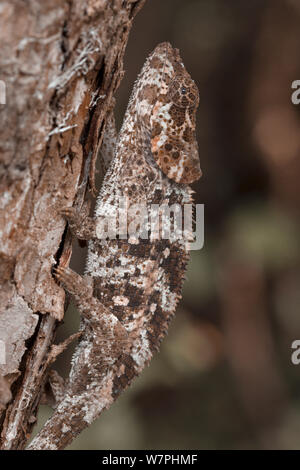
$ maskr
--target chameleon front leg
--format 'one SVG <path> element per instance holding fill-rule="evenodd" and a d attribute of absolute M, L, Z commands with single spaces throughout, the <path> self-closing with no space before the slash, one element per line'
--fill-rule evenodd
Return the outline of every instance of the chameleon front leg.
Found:
<path fill-rule="evenodd" d="M 89 216 L 90 208 L 89 202 L 85 202 L 80 210 L 73 207 L 67 207 L 62 209 L 60 213 L 68 222 L 73 235 L 79 239 L 84 240 L 89 240 L 96 237 L 96 232 L 95 219 Z M 118 136 L 116 128 L 115 120 L 113 111 L 111 111 L 106 121 L 104 135 L 102 144 L 100 151 L 101 156 L 100 160 L 102 167 L 102 172 L 104 176 L 112 160 L 114 155 Z"/>
<path fill-rule="evenodd" d="M 89 210 L 89 206 L 86 202 L 83 207 L 80 211 L 74 207 L 66 207 L 60 210 L 60 214 L 66 219 L 69 224 L 72 234 L 76 237 L 81 240 L 89 240 L 96 237 L 96 229 L 95 218 L 88 216 Z"/>

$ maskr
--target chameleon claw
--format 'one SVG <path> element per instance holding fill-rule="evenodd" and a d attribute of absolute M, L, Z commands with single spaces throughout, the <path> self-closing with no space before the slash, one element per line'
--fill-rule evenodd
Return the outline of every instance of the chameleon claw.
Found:
<path fill-rule="evenodd" d="M 53 269 L 54 278 L 71 294 L 75 294 L 79 292 L 81 292 L 84 287 L 82 284 L 82 280 L 80 276 L 71 269 L 67 267 L 63 267 L 59 266 Z"/>
<path fill-rule="evenodd" d="M 73 207 L 66 207 L 64 208 L 63 208 L 59 211 L 61 216 L 67 219 L 74 217 L 76 211 L 75 210 Z"/>
<path fill-rule="evenodd" d="M 67 280 L 71 278 L 70 273 L 71 275 L 71 270 L 67 269 L 69 268 L 64 268 L 59 266 L 54 268 L 53 269 L 53 273 L 56 279 L 57 280 L 65 284 L 67 281 Z"/>

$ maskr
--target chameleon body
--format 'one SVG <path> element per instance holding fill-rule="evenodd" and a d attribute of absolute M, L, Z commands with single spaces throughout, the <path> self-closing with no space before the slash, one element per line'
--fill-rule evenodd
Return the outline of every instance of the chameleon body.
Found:
<path fill-rule="evenodd" d="M 120 196 L 125 198 L 128 207 L 138 203 L 148 207 L 152 204 L 183 205 L 192 201 L 192 191 L 188 185 L 201 176 L 195 132 L 195 115 L 199 100 L 197 87 L 184 67 L 178 51 L 167 43 L 161 43 L 149 56 L 135 84 L 116 146 L 115 154 L 106 175 L 97 200 L 94 218 L 77 213 L 71 208 L 66 208 L 63 213 L 76 237 L 88 240 L 88 255 L 85 277 L 80 276 L 68 268 L 57 268 L 55 276 L 72 296 L 81 314 L 81 338 L 74 354 L 68 386 L 64 397 L 49 420 L 29 448 L 34 449 L 61 449 L 112 404 L 118 396 L 147 365 L 166 333 L 180 296 L 188 259 L 189 239 L 172 240 L 159 237 L 146 239 L 120 236 L 116 239 L 97 239 L 97 223 L 109 215 L 118 204 Z"/>

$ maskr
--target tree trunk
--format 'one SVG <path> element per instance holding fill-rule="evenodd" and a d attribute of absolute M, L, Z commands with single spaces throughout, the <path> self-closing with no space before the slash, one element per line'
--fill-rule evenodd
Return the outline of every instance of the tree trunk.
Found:
<path fill-rule="evenodd" d="M 67 264 L 71 255 L 71 240 L 64 220 L 58 213 L 62 207 L 83 204 L 88 179 L 94 188 L 95 160 L 102 140 L 105 123 L 113 104 L 113 97 L 122 76 L 123 56 L 133 19 L 146 0 L 47 0 L 40 2 L 33 0 L 11 0 L 0 2 L 0 35 L 1 39 L 0 58 L 0 74 L 2 95 L 0 101 L 0 186 L 0 385 L 1 449 L 23 449 L 32 429 L 49 366 L 61 349 L 53 346 L 55 332 L 64 314 L 65 294 L 52 277 L 51 270 L 56 263 Z"/>

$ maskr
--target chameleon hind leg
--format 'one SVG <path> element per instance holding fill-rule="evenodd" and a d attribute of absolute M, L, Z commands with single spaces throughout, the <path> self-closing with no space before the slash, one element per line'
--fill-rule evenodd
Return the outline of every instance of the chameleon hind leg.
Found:
<path fill-rule="evenodd" d="M 118 364 L 129 347 L 128 335 L 125 329 L 115 315 L 108 311 L 93 294 L 92 286 L 87 278 L 82 277 L 69 268 L 58 267 L 54 271 L 55 277 L 66 290 L 70 293 L 76 304 L 80 313 L 86 322 L 83 334 L 83 343 L 78 345 L 73 358 L 73 364 L 65 394 L 56 407 L 52 416 L 28 448 L 30 450 L 36 450 L 47 449 L 56 450 L 64 448 L 78 434 L 100 415 L 102 411 L 110 406 L 115 399 L 113 389 L 112 367 Z M 119 368 L 119 375 L 123 371 Z"/>
<path fill-rule="evenodd" d="M 83 277 L 78 274 L 69 268 L 58 267 L 54 269 L 54 276 L 72 297 L 78 309 L 81 316 L 91 324 L 95 336 L 99 333 L 102 338 L 109 338 L 109 342 L 111 351 L 109 351 L 111 355 L 117 358 L 128 349 L 129 345 L 128 333 L 116 316 L 107 309 L 93 294 L 93 288 L 87 277 Z"/>

